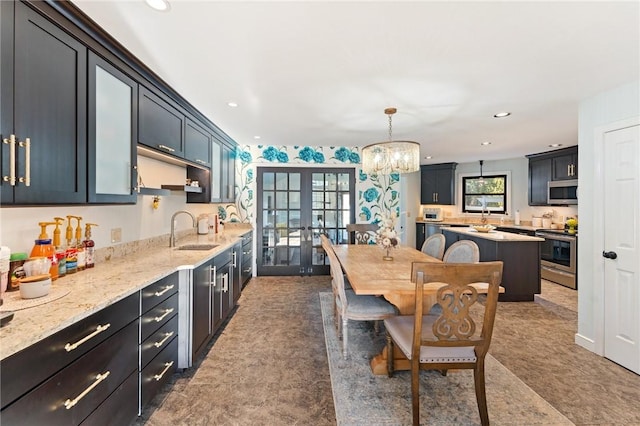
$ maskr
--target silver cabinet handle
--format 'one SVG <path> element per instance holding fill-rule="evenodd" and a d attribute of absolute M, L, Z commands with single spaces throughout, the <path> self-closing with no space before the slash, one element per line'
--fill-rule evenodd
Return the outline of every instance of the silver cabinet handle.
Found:
<path fill-rule="evenodd" d="M 168 146 L 161 144 L 160 145 L 159 143 L 158 148 L 171 152 L 175 152 L 175 149 L 172 148 Z"/>
<path fill-rule="evenodd" d="M 208 164 L 207 162 L 199 159 L 196 159 L 193 161 L 204 165 Z"/>
<path fill-rule="evenodd" d="M 217 272 L 216 266 L 210 266 L 210 272 L 209 276 L 210 278 L 209 283 L 210 281 L 210 286 L 216 287 L 216 270 Z"/>
<path fill-rule="evenodd" d="M 154 318 L 155 321 L 158 322 L 162 321 L 165 317 L 174 311 L 174 308 L 169 308 L 171 309 L 166 309 L 163 315 Z"/>
<path fill-rule="evenodd" d="M 98 325 L 95 331 L 75 343 L 71 344 L 72 343 L 68 343 L 65 345 L 65 349 L 68 353 L 69 352 L 75 349 L 87 341 L 109 328 L 111 324 L 109 323 L 108 323 L 104 325 Z"/>
<path fill-rule="evenodd" d="M 169 369 L 170 369 L 174 362 L 172 361 L 168 363 L 165 363 L 165 367 L 161 373 L 159 374 L 154 375 L 153 378 L 157 381 L 159 381 Z"/>
<path fill-rule="evenodd" d="M 223 280 L 223 290 L 224 292 L 228 292 L 228 273 L 225 273 L 222 278 Z"/>
<path fill-rule="evenodd" d="M 244 273 L 246 274 L 251 272 L 251 268 L 246 268 L 248 269 L 243 270 L 243 274 Z"/>
<path fill-rule="evenodd" d="M 173 283 L 172 285 L 166 286 L 165 287 L 162 291 L 158 292 L 155 292 L 154 295 L 158 297 L 163 295 L 164 294 L 168 291 L 174 288 L 175 285 Z"/>
<path fill-rule="evenodd" d="M 25 177 L 19 177 L 19 182 L 23 182 L 27 187 L 30 186 L 30 138 L 25 138 L 25 142 L 19 142 L 19 146 L 25 148 Z"/>
<path fill-rule="evenodd" d="M 154 345 L 156 348 L 160 348 L 168 339 L 174 335 L 174 332 L 172 331 L 168 333 L 167 332 L 164 338 L 160 341 L 159 342 L 155 342 Z"/>
<path fill-rule="evenodd" d="M 75 398 L 73 399 L 67 399 L 64 403 L 65 408 L 68 410 L 74 406 L 85 396 L 101 382 L 105 380 L 109 375 L 111 371 L 106 371 L 105 373 L 97 375 L 94 382 Z"/>
<path fill-rule="evenodd" d="M 237 262 L 236 258 L 237 260 L 237 254 L 235 250 L 232 253 L 232 257 L 233 261 L 232 261 L 234 269 L 236 266 L 237 268 L 236 260 Z"/>
<path fill-rule="evenodd" d="M 247 255 L 252 253 L 252 250 L 247 250 L 249 251 L 243 251 L 243 255 Z"/>
<path fill-rule="evenodd" d="M 9 166 L 9 175 L 3 176 L 3 181 L 9 182 L 11 186 L 15 186 L 16 180 L 16 173 L 15 166 L 16 168 L 15 147 L 15 135 L 11 134 L 8 138 L 3 138 L 3 143 L 9 145 L 9 159 L 10 157 Z"/>

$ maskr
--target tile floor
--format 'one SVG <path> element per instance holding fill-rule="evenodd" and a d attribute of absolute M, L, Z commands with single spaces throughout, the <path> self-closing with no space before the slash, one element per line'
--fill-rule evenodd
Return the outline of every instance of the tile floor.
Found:
<path fill-rule="evenodd" d="M 329 277 L 260 277 L 252 279 L 244 291 L 235 313 L 196 367 L 174 375 L 172 382 L 156 398 L 137 421 L 138 425 L 332 425 L 336 423 L 319 303 L 319 291 L 330 291 Z M 625 369 L 576 345 L 573 340 L 577 327 L 577 292 L 543 280 L 542 293 L 534 302 L 500 302 L 490 353 L 506 367 L 558 410 L 577 425 L 640 425 L 640 376 Z"/>

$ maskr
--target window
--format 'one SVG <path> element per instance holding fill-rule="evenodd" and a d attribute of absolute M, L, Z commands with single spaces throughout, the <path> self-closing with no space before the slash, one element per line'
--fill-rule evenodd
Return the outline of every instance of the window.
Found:
<path fill-rule="evenodd" d="M 479 213 L 483 211 L 501 214 L 505 214 L 507 210 L 507 174 L 499 174 L 501 175 L 479 176 L 470 176 L 462 178 L 462 184 L 463 212 L 472 213 Z"/>

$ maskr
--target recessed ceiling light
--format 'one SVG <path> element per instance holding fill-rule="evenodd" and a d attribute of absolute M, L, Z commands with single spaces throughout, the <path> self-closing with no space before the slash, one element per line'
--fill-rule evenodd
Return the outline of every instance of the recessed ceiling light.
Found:
<path fill-rule="evenodd" d="M 493 115 L 494 118 L 501 118 L 506 117 L 512 114 L 509 112 L 500 112 Z"/>
<path fill-rule="evenodd" d="M 564 144 L 557 143 L 553 143 L 555 144 L 549 144 L 548 146 L 553 148 L 556 147 L 560 147 Z"/>
<path fill-rule="evenodd" d="M 423 158 L 428 160 L 434 158 L 431 156 L 426 156 Z"/>
<path fill-rule="evenodd" d="M 235 102 L 228 102 L 227 106 L 228 104 L 228 106 L 233 108 L 238 107 L 238 104 Z"/>
<path fill-rule="evenodd" d="M 166 0 L 145 0 L 146 4 L 155 10 L 160 11 L 167 11 L 170 9 L 170 5 L 168 1 Z"/>
<path fill-rule="evenodd" d="M 255 138 L 253 139 L 259 140 L 257 139 L 261 139 L 261 136 L 257 135 L 253 137 Z"/>
<path fill-rule="evenodd" d="M 487 141 L 483 142 L 481 142 L 482 147 L 483 146 L 486 146 L 491 145 L 491 142 Z"/>

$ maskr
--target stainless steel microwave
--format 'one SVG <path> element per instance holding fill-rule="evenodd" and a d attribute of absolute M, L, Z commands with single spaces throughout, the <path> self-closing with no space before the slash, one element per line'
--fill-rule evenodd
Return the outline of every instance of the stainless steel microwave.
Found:
<path fill-rule="evenodd" d="M 578 182 L 577 178 L 572 180 L 550 181 L 548 183 L 548 204 L 553 205 L 578 205 Z"/>

